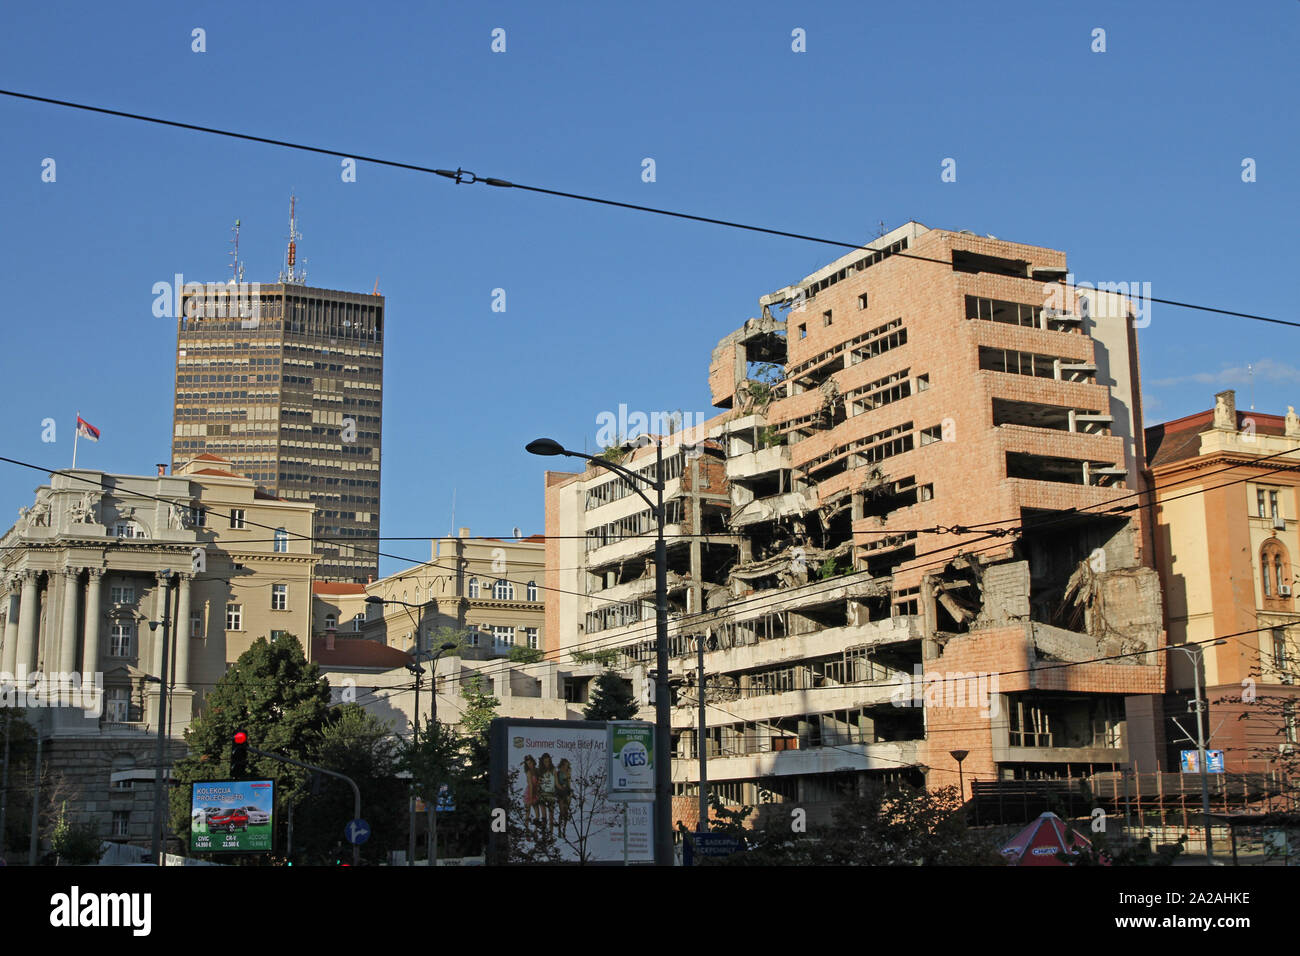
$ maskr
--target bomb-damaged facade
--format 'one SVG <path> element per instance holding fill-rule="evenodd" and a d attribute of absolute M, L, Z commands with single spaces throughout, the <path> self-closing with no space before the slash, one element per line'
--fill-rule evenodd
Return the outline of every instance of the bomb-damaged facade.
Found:
<path fill-rule="evenodd" d="M 826 807 L 875 780 L 957 785 L 960 750 L 966 781 L 1078 776 L 1131 764 L 1154 771 L 1161 760 L 1159 698 L 1165 683 L 1161 605 L 1147 519 L 1135 325 L 1150 308 L 1111 291 L 1065 285 L 1066 256 L 1058 251 L 909 223 L 758 301 L 762 312 L 719 341 L 708 369 L 712 400 L 721 415 L 666 438 L 671 669 L 682 682 L 673 714 L 675 817 L 693 826 L 699 776 L 695 637 L 703 638 L 709 787 L 725 802 Z M 648 707 L 654 636 L 654 522 L 622 477 L 591 467 L 581 475 L 547 475 L 548 585 L 564 590 L 547 612 L 553 650 L 616 648 Z M 653 478 L 655 449 L 643 446 L 621 461 Z"/>

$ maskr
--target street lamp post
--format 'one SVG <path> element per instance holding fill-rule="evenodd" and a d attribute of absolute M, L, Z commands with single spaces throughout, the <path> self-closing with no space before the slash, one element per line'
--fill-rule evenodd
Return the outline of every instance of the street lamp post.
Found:
<path fill-rule="evenodd" d="M 1194 708 L 1196 713 L 1197 731 L 1197 745 L 1200 774 L 1207 864 L 1213 865 L 1207 758 L 1204 736 L 1203 712 L 1207 703 L 1202 700 L 1200 690 L 1200 664 L 1203 660 L 1203 645 L 1198 644 L 1192 646 L 1170 645 L 1170 649 L 1178 650 L 1186 654 L 1193 667 L 1194 693 Z M 1215 646 L 1226 644 L 1226 640 L 1217 640 L 1208 645 Z"/>
<path fill-rule="evenodd" d="M 962 770 L 962 764 L 964 760 L 968 755 L 970 751 L 957 749 L 950 751 L 950 755 L 958 763 L 959 773 L 959 789 L 961 802 L 964 806 L 965 801 L 964 792 L 964 776 Z"/>
<path fill-rule="evenodd" d="M 171 569 L 162 571 L 163 588 L 162 652 L 159 664 L 159 693 L 154 804 L 151 822 L 151 856 L 156 865 L 162 865 L 162 833 L 164 822 L 163 806 L 165 797 L 164 771 L 166 722 L 170 633 L 170 596 L 168 592 L 172 574 Z M 149 621 L 151 631 L 159 627 L 159 622 Z"/>
<path fill-rule="evenodd" d="M 569 450 L 551 439 L 539 438 L 526 445 L 526 452 L 541 456 L 565 456 L 585 459 L 598 467 L 616 472 L 628 480 L 632 490 L 648 504 L 656 521 L 655 561 L 656 615 L 655 730 L 656 739 L 654 839 L 656 865 L 672 866 L 674 853 L 671 806 L 671 706 L 668 677 L 668 621 L 664 494 L 665 487 L 662 440 L 657 443 L 656 472 L 652 481 L 618 464 L 599 457 Z M 643 485 L 656 493 L 656 500 L 652 501 L 637 485 Z"/>
<path fill-rule="evenodd" d="M 457 644 L 450 642 L 442 644 L 437 653 L 428 656 L 423 649 L 423 625 L 424 611 L 433 600 L 418 605 L 396 599 L 385 599 L 375 595 L 369 595 L 365 603 L 383 605 L 393 604 L 403 606 L 410 617 L 410 608 L 420 609 L 420 617 L 418 621 L 412 615 L 412 621 L 416 626 L 416 639 L 413 660 L 405 668 L 415 676 L 415 697 L 413 727 L 413 746 L 418 746 L 418 717 L 420 688 L 425 669 L 418 663 L 422 660 L 430 660 L 431 700 L 431 721 L 436 725 L 437 715 L 436 667 L 438 658 L 446 651 L 455 649 Z M 413 792 L 409 800 L 408 865 L 414 865 L 415 845 L 415 798 Z M 430 809 L 430 831 L 428 835 L 426 851 L 432 866 L 436 837 L 432 830 L 436 818 Z M 426 808 L 434 806 L 426 799 Z M 433 800 L 436 804 L 436 781 Z"/>

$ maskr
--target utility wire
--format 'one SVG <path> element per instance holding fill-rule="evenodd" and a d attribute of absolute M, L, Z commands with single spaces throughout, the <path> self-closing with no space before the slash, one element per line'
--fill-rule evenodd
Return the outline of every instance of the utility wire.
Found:
<path fill-rule="evenodd" d="M 376 165 L 441 176 L 460 184 L 482 184 L 499 188 L 512 188 L 543 195 L 746 231 L 866 252 L 887 252 L 858 242 L 849 242 L 733 221 L 514 182 L 496 177 L 481 177 L 465 169 L 448 170 L 345 151 L 167 119 L 10 90 L 0 89 L 0 95 L 88 112 L 329 156 L 350 158 Z M 1300 322 L 1286 320 L 1172 300 L 1147 297 L 1152 302 L 1188 309 L 1300 328 Z M 951 267 L 952 261 L 898 251 L 887 254 L 916 260 L 932 262 Z"/>

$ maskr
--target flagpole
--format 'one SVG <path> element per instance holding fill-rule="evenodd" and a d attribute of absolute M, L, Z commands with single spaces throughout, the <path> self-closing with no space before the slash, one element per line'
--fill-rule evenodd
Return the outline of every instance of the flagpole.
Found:
<path fill-rule="evenodd" d="M 72 469 L 76 470 L 77 443 L 79 435 L 79 426 L 80 420 L 79 409 L 76 413 L 77 417 L 77 424 L 74 428 L 74 450 L 72 464 Z"/>

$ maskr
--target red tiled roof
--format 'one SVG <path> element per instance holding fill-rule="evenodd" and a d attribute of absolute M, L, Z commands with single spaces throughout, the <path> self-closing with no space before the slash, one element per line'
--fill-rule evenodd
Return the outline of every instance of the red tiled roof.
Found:
<path fill-rule="evenodd" d="M 1146 428 L 1145 432 L 1148 466 L 1153 468 L 1170 463 L 1195 458 L 1200 454 L 1200 435 L 1213 427 L 1214 410 L 1207 410 L 1168 422 Z M 1251 418 L 1256 434 L 1285 435 L 1285 417 L 1251 411 L 1245 412 L 1238 410 L 1236 414 L 1238 430 L 1243 427 L 1245 419 Z"/>
<path fill-rule="evenodd" d="M 322 594 L 365 594 L 365 585 L 348 582 L 333 582 L 315 581 L 312 587 L 313 593 Z"/>
<path fill-rule="evenodd" d="M 195 461 L 217 461 L 229 463 L 229 459 L 210 453 L 203 453 L 191 459 Z"/>
<path fill-rule="evenodd" d="M 326 649 L 326 637 L 313 638 L 313 659 L 323 667 L 368 667 L 390 669 L 403 667 L 412 662 L 412 657 L 407 653 L 375 640 L 336 637 L 334 650 Z"/>
<path fill-rule="evenodd" d="M 189 474 L 198 475 L 208 475 L 240 478 L 241 476 L 232 472 L 225 470 L 213 468 L 206 468 L 194 471 Z"/>

